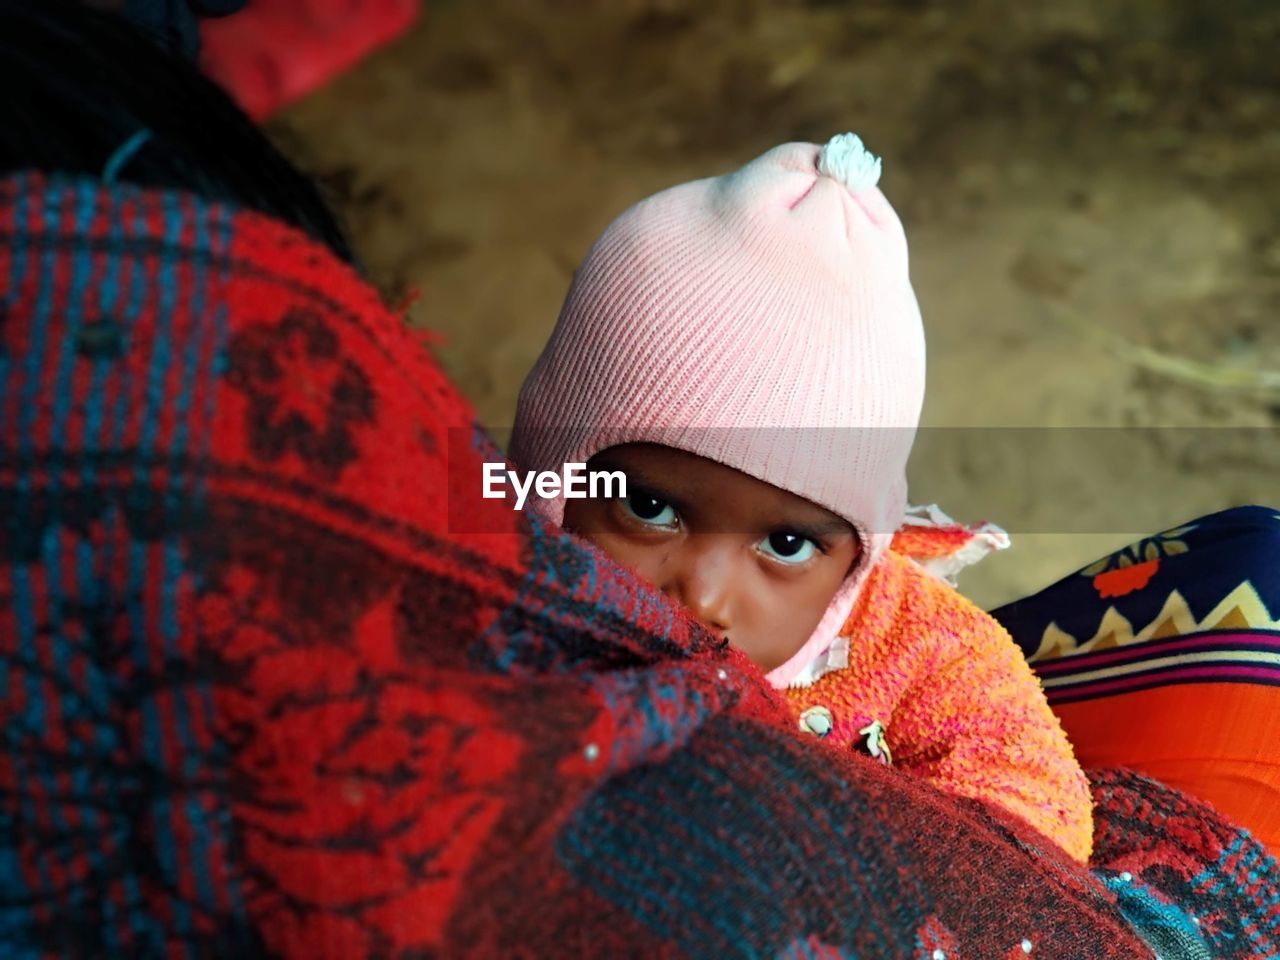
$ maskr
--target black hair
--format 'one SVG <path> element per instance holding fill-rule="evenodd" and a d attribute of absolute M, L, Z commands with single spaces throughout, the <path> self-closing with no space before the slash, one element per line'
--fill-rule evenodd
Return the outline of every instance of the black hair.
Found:
<path fill-rule="evenodd" d="M 300 228 L 349 262 L 354 259 L 344 233 L 313 182 L 290 163 L 228 96 L 181 56 L 169 51 L 116 14 L 89 8 L 73 0 L 0 0 L 0 172 L 29 169 L 100 177 L 117 150 L 143 130 L 147 137 L 120 168 L 116 179 L 150 187 L 178 189 L 262 213 Z"/>

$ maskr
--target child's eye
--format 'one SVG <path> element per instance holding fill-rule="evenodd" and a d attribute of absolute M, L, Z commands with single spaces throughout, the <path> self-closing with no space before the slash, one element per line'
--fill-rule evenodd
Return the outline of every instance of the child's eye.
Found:
<path fill-rule="evenodd" d="M 780 562 L 788 564 L 801 564 L 812 558 L 818 547 L 812 539 L 792 532 L 782 531 L 770 534 L 760 542 L 759 549 L 768 556 Z"/>
<path fill-rule="evenodd" d="M 677 515 L 674 508 L 663 500 L 641 491 L 634 491 L 621 501 L 625 509 L 634 518 L 644 523 L 656 526 L 674 526 L 677 520 Z"/>

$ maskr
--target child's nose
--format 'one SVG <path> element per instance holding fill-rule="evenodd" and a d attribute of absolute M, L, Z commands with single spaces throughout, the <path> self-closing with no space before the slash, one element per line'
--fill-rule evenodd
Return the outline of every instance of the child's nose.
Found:
<path fill-rule="evenodd" d="M 732 629 L 732 611 L 735 579 L 730 548 L 726 545 L 689 543 L 696 538 L 688 538 L 686 551 L 676 575 L 665 592 L 682 603 L 699 618 L 721 634 Z"/>

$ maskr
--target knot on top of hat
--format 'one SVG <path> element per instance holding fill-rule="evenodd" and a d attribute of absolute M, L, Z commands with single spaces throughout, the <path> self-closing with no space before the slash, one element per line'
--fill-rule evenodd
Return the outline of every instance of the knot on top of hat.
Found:
<path fill-rule="evenodd" d="M 851 132 L 833 136 L 821 149 L 817 163 L 818 174 L 828 176 L 844 184 L 851 192 L 856 193 L 874 186 L 878 183 L 882 167 L 881 159 L 870 152 L 859 137 Z"/>

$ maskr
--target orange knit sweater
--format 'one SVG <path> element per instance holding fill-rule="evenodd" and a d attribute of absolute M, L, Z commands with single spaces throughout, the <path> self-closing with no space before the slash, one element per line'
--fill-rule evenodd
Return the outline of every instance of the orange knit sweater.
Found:
<path fill-rule="evenodd" d="M 867 729 L 878 722 L 893 765 L 953 793 L 994 803 L 1021 816 L 1080 861 L 1088 860 L 1092 839 L 1092 808 L 1087 782 L 1065 735 L 1024 657 L 1002 626 L 945 583 L 931 576 L 910 560 L 890 550 L 870 575 L 842 633 L 850 637 L 849 666 L 823 676 L 813 685 L 785 691 L 804 729 L 830 729 L 826 739 L 838 746 L 879 751 L 878 732 Z"/>

